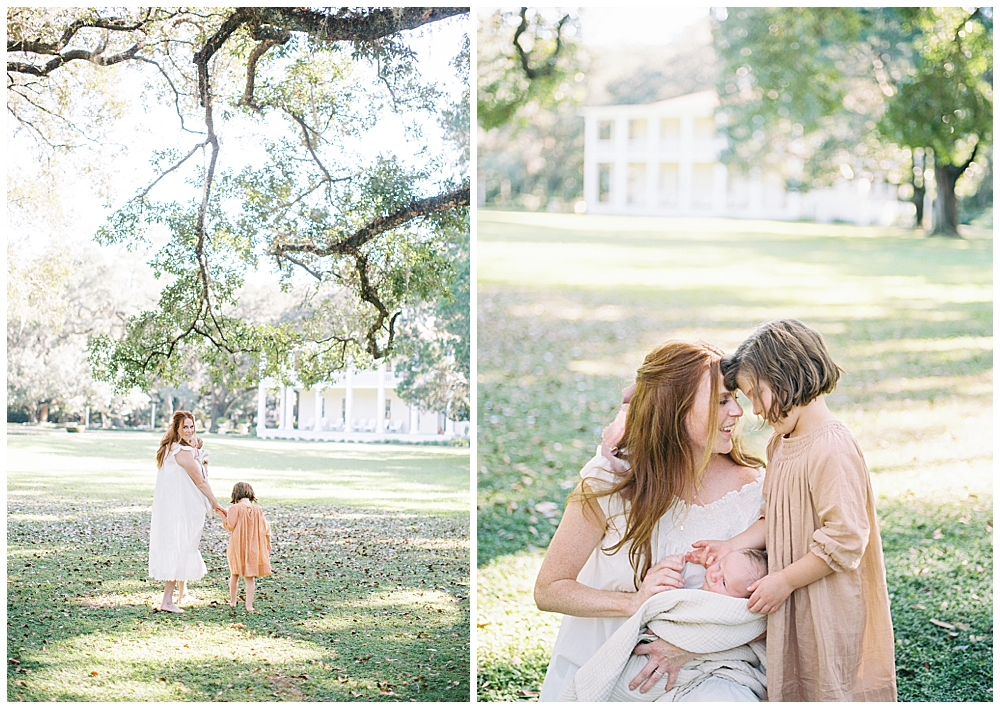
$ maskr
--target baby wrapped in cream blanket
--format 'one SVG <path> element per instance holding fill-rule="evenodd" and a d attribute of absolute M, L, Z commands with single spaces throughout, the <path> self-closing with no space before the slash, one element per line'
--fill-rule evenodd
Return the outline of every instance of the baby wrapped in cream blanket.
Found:
<path fill-rule="evenodd" d="M 609 638 L 593 657 L 578 670 L 573 681 L 561 694 L 560 701 L 655 701 L 665 694 L 666 675 L 646 694 L 628 688 L 629 683 L 647 664 L 647 656 L 631 654 L 637 643 L 644 639 L 658 637 L 684 650 L 699 653 L 699 657 L 685 664 L 679 674 L 672 696 L 674 702 L 709 677 L 718 677 L 746 686 L 760 699 L 766 699 L 765 664 L 765 644 L 761 641 L 751 642 L 766 630 L 766 616 L 749 612 L 746 600 L 698 589 L 678 589 L 657 594 L 651 598 Z"/>

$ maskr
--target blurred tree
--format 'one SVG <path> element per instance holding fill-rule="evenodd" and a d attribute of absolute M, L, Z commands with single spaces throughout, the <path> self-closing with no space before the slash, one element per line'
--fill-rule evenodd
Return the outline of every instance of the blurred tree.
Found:
<path fill-rule="evenodd" d="M 179 148 L 165 138 L 154 155 L 154 178 L 114 214 L 98 237 L 103 243 L 148 244 L 150 225 L 167 226 L 171 239 L 151 261 L 157 275 L 168 277 L 157 307 L 130 318 L 121 338 L 99 333 L 91 343 L 91 362 L 97 377 L 112 382 L 118 391 L 182 378 L 185 358 L 207 345 L 233 364 L 245 355 L 264 364 L 265 374 L 287 375 L 290 363 L 306 385 L 330 375 L 352 359 L 360 363 L 386 357 L 393 349 L 398 318 L 406 305 L 441 294 L 454 269 L 445 256 L 449 235 L 465 227 L 469 193 L 467 177 L 445 170 L 446 156 L 430 154 L 425 143 L 404 159 L 384 153 L 366 165 L 352 155 L 351 144 L 389 113 L 402 117 L 412 138 L 420 142 L 420 117 L 439 113 L 440 90 L 422 79 L 404 31 L 467 14 L 469 8 L 275 8 L 180 9 L 18 8 L 8 9 L 8 109 L 24 135 L 53 150 L 71 147 L 62 136 L 77 135 L 84 141 L 101 140 L 87 133 L 109 119 L 103 114 L 68 115 L 95 72 L 111 72 L 107 80 L 125 101 L 161 102 L 171 107 L 189 144 Z M 261 257 L 272 260 L 287 282 L 302 273 L 337 285 L 336 296 L 313 302 L 293 325 L 271 327 L 245 321 L 233 313 L 246 271 L 256 267 Z M 238 120 L 241 131 L 259 126 L 264 162 L 240 167 L 240 156 L 225 157 L 223 127 Z M 185 177 L 192 197 L 186 203 L 153 201 L 158 184 Z"/>
<path fill-rule="evenodd" d="M 417 404 L 426 410 L 446 412 L 450 419 L 458 421 L 470 420 L 470 370 L 471 354 L 470 263 L 467 237 L 464 243 L 456 243 L 453 256 L 457 265 L 454 279 L 449 286 L 449 296 L 418 305 L 405 315 L 401 325 L 399 350 L 402 356 L 395 369 L 399 378 L 396 391 L 403 400 Z"/>
<path fill-rule="evenodd" d="M 97 335 L 118 336 L 123 330 L 128 314 L 155 301 L 155 283 L 149 270 L 138 267 L 129 259 L 117 258 L 93 245 L 70 253 L 56 246 L 31 256 L 19 241 L 12 239 L 7 248 L 7 415 L 32 421 L 82 419 L 88 406 L 95 415 L 117 412 L 128 397 L 117 396 L 110 385 L 93 379 L 87 360 L 87 340 Z"/>
<path fill-rule="evenodd" d="M 783 173 L 790 188 L 810 189 L 847 176 L 911 183 L 916 198 L 922 198 L 924 167 L 918 154 L 934 151 L 936 186 L 934 233 L 957 235 L 957 214 L 945 207 L 955 201 L 955 181 L 972 164 L 978 143 L 992 139 L 992 10 L 964 11 L 957 8 L 742 8 L 718 16 L 714 25 L 715 45 L 723 66 L 717 87 L 732 144 L 722 159 L 737 170 L 767 167 Z"/>
<path fill-rule="evenodd" d="M 582 192 L 583 123 L 577 111 L 586 93 L 583 83 L 586 71 L 578 45 L 579 19 L 575 12 L 558 9 L 521 9 L 517 12 L 497 10 L 488 15 L 480 14 L 477 42 L 478 72 L 477 80 L 478 164 L 482 199 L 486 204 L 532 210 L 546 207 L 561 209 L 575 201 Z"/>
<path fill-rule="evenodd" d="M 496 10 L 488 15 L 480 15 L 477 49 L 478 68 L 477 87 L 477 119 L 480 127 L 487 131 L 516 121 L 523 127 L 529 119 L 522 109 L 531 104 L 550 107 L 564 98 L 563 85 L 577 73 L 575 36 L 578 30 L 578 17 L 558 9 L 530 9 L 521 7 L 519 12 Z"/>

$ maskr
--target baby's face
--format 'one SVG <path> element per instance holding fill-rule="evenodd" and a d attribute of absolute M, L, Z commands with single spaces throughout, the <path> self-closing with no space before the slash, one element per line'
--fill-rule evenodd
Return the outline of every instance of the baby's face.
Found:
<path fill-rule="evenodd" d="M 760 578 L 754 573 L 754 563 L 741 553 L 735 552 L 728 554 L 708 567 L 707 566 L 704 583 L 701 589 L 728 596 L 740 598 L 749 598 L 751 594 L 748 590 L 748 586 Z"/>

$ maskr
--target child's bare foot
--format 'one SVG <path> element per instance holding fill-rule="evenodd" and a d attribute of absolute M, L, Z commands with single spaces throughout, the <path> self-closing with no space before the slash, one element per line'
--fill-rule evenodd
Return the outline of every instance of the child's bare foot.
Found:
<path fill-rule="evenodd" d="M 165 612 L 176 613 L 184 613 L 185 611 L 177 606 L 173 604 L 161 604 L 160 610 Z"/>
<path fill-rule="evenodd" d="M 256 612 L 253 607 L 248 605 L 246 608 L 247 612 L 251 613 L 255 613 Z"/>
<path fill-rule="evenodd" d="M 235 601 L 229 601 L 229 606 L 233 608 L 236 608 L 237 606 L 237 602 Z"/>

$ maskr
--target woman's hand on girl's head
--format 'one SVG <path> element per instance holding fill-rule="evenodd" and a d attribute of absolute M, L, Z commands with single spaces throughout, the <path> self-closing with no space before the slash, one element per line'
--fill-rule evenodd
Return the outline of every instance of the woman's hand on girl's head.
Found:
<path fill-rule="evenodd" d="M 787 580 L 781 571 L 767 575 L 747 587 L 751 592 L 747 607 L 751 612 L 769 614 L 777 610 L 795 589 Z"/>
<path fill-rule="evenodd" d="M 686 554 L 685 558 L 687 562 L 698 564 L 708 567 L 709 566 L 733 551 L 732 546 L 728 540 L 698 540 L 691 545 L 695 548 Z"/>

